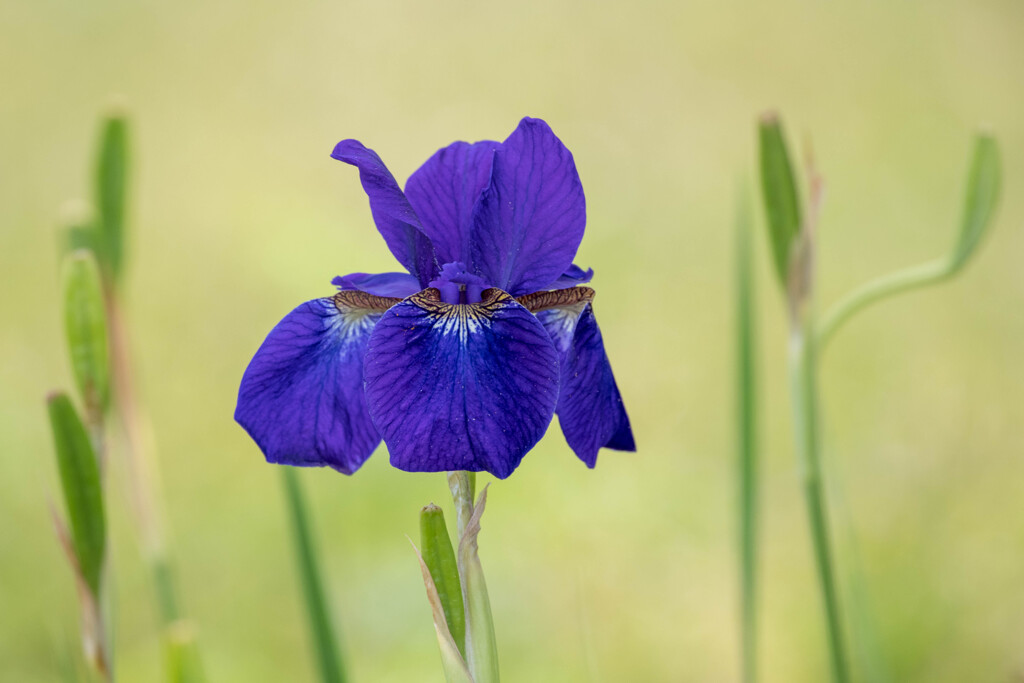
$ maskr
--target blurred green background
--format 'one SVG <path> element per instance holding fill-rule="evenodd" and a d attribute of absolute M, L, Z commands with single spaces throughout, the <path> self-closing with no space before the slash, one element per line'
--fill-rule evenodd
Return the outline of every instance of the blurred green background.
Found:
<path fill-rule="evenodd" d="M 12 681 L 55 680 L 57 655 L 77 631 L 74 586 L 52 531 L 46 499 L 60 500 L 42 397 L 50 388 L 71 387 L 58 310 L 57 233 L 65 200 L 87 197 L 99 115 L 116 101 L 132 116 L 134 151 L 128 306 L 142 391 L 152 416 L 186 609 L 197 620 L 210 681 L 313 681 L 313 669 L 278 474 L 231 418 L 240 374 L 266 333 L 294 304 L 330 293 L 334 274 L 397 269 L 375 230 L 355 171 L 327 157 L 335 141 L 354 136 L 376 149 L 401 181 L 436 149 L 456 139 L 504 139 L 524 114 L 545 118 L 574 153 L 588 200 L 589 226 L 577 262 L 596 269 L 597 311 L 640 449 L 635 455 L 605 451 L 592 472 L 575 460 L 555 425 L 512 478 L 492 485 L 481 543 L 506 681 L 730 681 L 739 678 L 732 366 L 732 235 L 738 187 L 754 187 L 756 115 L 768 106 L 781 110 L 795 146 L 809 139 L 828 187 L 821 232 L 820 286 L 823 305 L 869 277 L 946 252 L 957 223 L 972 131 L 988 123 L 1003 146 L 1003 202 L 990 238 L 961 279 L 887 303 L 854 322 L 827 351 L 822 376 L 828 467 L 843 483 L 833 499 L 841 559 L 850 561 L 849 529 L 856 531 L 862 591 L 846 603 L 869 627 L 867 658 L 891 681 L 1011 681 L 1024 674 L 1024 206 L 1018 187 L 1024 168 L 1024 5 L 1018 2 L 518 3 L 438 2 L 0 2 L 0 468 L 0 678 Z M 417 511 L 426 502 L 448 503 L 444 477 L 392 470 L 383 447 L 355 477 L 303 470 L 353 681 L 439 681 L 439 657 L 418 568 L 404 535 L 416 537 Z M 784 316 L 759 228 L 758 254 L 763 346 L 764 466 L 761 662 L 765 681 L 820 681 L 826 675 L 822 621 L 788 420 Z M 118 453 L 114 453 L 111 506 L 120 680 L 159 681 L 161 656 L 148 576 L 139 558 Z"/>

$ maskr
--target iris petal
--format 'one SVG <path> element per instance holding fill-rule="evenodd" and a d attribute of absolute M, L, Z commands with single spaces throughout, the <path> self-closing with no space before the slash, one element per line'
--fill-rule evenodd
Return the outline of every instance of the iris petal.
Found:
<path fill-rule="evenodd" d="M 407 181 L 405 191 L 408 200 L 421 220 L 423 231 L 434 245 L 439 263 L 457 262 L 470 263 L 471 255 L 469 247 L 473 222 L 473 211 L 491 177 L 494 153 L 500 144 L 493 141 L 482 141 L 475 143 L 457 142 L 439 150 L 418 169 Z"/>
<path fill-rule="evenodd" d="M 331 283 L 342 290 L 356 290 L 379 296 L 404 298 L 421 290 L 418 281 L 414 276 L 407 273 L 390 272 L 377 274 L 356 273 L 335 277 Z"/>
<path fill-rule="evenodd" d="M 349 139 L 338 143 L 330 156 L 334 158 L 357 167 L 362 185 L 369 199 L 373 218 L 377 227 L 395 258 L 424 286 L 436 277 L 437 267 L 432 244 L 423 232 L 419 219 L 392 175 L 378 155 L 358 141 Z"/>
<path fill-rule="evenodd" d="M 623 404 L 591 305 L 586 299 L 577 302 L 549 307 L 537 311 L 536 315 L 550 335 L 559 354 L 561 370 L 561 386 L 557 410 L 561 427 L 569 445 L 580 459 L 591 468 L 595 466 L 599 449 L 603 447 L 627 451 L 636 451 L 628 416 Z M 554 294 L 573 292 L 579 290 L 563 290 Z"/>
<path fill-rule="evenodd" d="M 269 334 L 246 369 L 240 387 L 235 417 L 260 447 L 269 462 L 305 466 L 328 466 L 347 474 L 353 474 L 380 443 L 380 437 L 370 418 L 363 392 L 363 362 L 371 331 L 383 314 L 381 308 L 397 301 L 355 292 L 340 292 L 332 298 L 317 299 L 301 304 L 285 317 Z"/>
<path fill-rule="evenodd" d="M 544 122 L 538 119 L 525 118 L 495 153 L 491 181 L 484 190 L 474 213 L 471 240 L 471 258 L 465 262 L 494 286 L 505 290 L 515 296 L 547 288 L 570 267 L 584 233 L 586 217 L 584 195 L 572 155 Z"/>
<path fill-rule="evenodd" d="M 584 270 L 579 266 L 573 263 L 555 282 L 545 289 L 557 289 L 570 288 L 579 285 L 588 283 L 592 280 L 594 273 L 593 269 Z"/>
<path fill-rule="evenodd" d="M 542 437 L 552 418 L 558 396 L 558 356 L 540 321 L 507 294 L 497 289 L 487 289 L 478 305 L 445 305 L 436 289 L 428 289 L 389 309 L 372 333 L 364 367 L 366 396 L 373 421 L 389 448 L 393 466 L 408 471 L 435 471 L 456 470 L 487 471 L 502 479 L 511 474 L 527 451 Z"/>

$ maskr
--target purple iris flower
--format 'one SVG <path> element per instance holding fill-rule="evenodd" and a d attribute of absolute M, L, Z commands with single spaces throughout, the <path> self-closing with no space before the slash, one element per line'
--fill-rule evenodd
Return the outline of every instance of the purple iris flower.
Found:
<path fill-rule="evenodd" d="M 524 118 L 505 142 L 457 142 L 438 151 L 409 178 L 404 193 L 377 154 L 353 139 L 338 143 L 331 157 L 357 167 L 377 228 L 406 273 L 355 274 L 334 278 L 337 294 L 300 304 L 271 331 L 243 375 L 235 416 L 272 463 L 331 467 L 348 475 L 358 469 L 384 438 L 394 467 L 408 471 L 487 471 L 500 478 L 508 477 L 543 435 L 556 411 L 569 446 L 584 463 L 593 468 L 600 448 L 635 451 L 633 436 L 592 309 L 593 290 L 583 286 L 593 276 L 572 263 L 585 229 L 585 199 L 572 155 L 543 120 Z"/>

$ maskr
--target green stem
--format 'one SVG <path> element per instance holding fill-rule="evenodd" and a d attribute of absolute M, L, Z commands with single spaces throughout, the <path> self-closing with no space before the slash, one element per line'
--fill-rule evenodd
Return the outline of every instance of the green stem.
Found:
<path fill-rule="evenodd" d="M 757 680 L 756 657 L 757 649 L 756 614 L 757 510 L 758 502 L 756 424 L 756 369 L 754 353 L 755 334 L 750 223 L 745 203 L 741 208 L 737 226 L 736 287 L 737 373 L 736 416 L 739 432 L 738 439 L 740 552 L 741 640 L 742 680 L 746 683 L 753 683 Z"/>
<path fill-rule="evenodd" d="M 941 282 L 955 274 L 958 269 L 955 261 L 948 259 L 941 259 L 905 269 L 879 278 L 856 289 L 833 306 L 816 329 L 818 347 L 824 347 L 839 328 L 855 313 L 875 302 L 906 291 Z"/>
<path fill-rule="evenodd" d="M 282 473 L 288 505 L 291 515 L 292 529 L 307 611 L 317 656 L 322 682 L 327 683 L 344 683 L 346 678 L 331 619 L 327 607 L 324 587 L 319 568 L 315 543 L 312 534 L 301 486 L 296 471 L 291 467 L 282 467 Z"/>
<path fill-rule="evenodd" d="M 457 538 L 460 542 L 465 529 L 472 515 L 475 502 L 475 495 L 476 473 L 467 471 L 452 471 L 447 473 L 447 479 L 456 510 L 457 520 Z"/>
<path fill-rule="evenodd" d="M 790 344 L 790 372 L 796 444 L 802 466 L 806 502 L 810 523 L 813 548 L 826 619 L 832 678 L 835 683 L 846 683 L 850 680 L 842 630 L 842 621 L 833 556 L 831 548 L 822 472 L 817 395 L 817 373 L 816 340 L 812 332 L 813 324 L 796 325 L 792 334 Z"/>

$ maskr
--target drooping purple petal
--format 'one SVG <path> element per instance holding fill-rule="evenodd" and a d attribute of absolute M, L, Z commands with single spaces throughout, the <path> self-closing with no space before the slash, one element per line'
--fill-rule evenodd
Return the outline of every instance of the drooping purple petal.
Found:
<path fill-rule="evenodd" d="M 602 337 L 590 304 L 582 303 L 539 311 L 536 315 L 550 335 L 559 354 L 561 369 L 561 386 L 557 410 L 561 427 L 567 442 L 579 458 L 590 468 L 595 466 L 599 451 L 602 447 L 635 452 L 635 445 L 628 417 L 603 345 Z"/>
<path fill-rule="evenodd" d="M 558 358 L 552 342 L 538 320 L 507 294 L 495 289 L 485 290 L 482 302 L 475 305 L 450 305 L 442 302 L 436 289 L 428 289 L 391 308 L 376 326 L 370 340 L 364 368 L 366 397 L 373 420 L 388 446 L 393 466 L 409 471 L 485 470 L 502 479 L 511 474 L 527 451 L 542 437 L 553 415 L 558 396 Z"/>
<path fill-rule="evenodd" d="M 239 392 L 235 418 L 258 444 L 270 463 L 306 466 L 328 466 L 350 475 L 369 457 L 380 441 L 380 437 L 370 418 L 363 392 L 363 361 L 371 331 L 384 312 L 346 306 L 344 291 L 333 298 L 316 299 L 302 304 L 290 313 L 270 332 L 245 371 Z"/>
<path fill-rule="evenodd" d="M 471 255 L 469 244 L 471 239 L 473 212 L 482 192 L 490 181 L 494 152 L 501 145 L 493 141 L 482 141 L 476 143 L 456 142 L 438 151 L 410 176 L 405 186 L 405 194 L 420 219 L 423 232 L 432 240 L 439 263 L 456 262 L 470 263 Z"/>
<path fill-rule="evenodd" d="M 408 273 L 389 272 L 377 274 L 355 273 L 343 276 L 336 276 L 331 283 L 342 290 L 356 290 L 379 296 L 404 298 L 422 289 L 417 279 Z"/>
<path fill-rule="evenodd" d="M 592 279 L 594 275 L 593 268 L 585 270 L 573 263 L 557 280 L 545 289 L 561 289 L 573 287 L 577 285 L 589 283 Z"/>
<path fill-rule="evenodd" d="M 516 129 L 495 153 L 490 183 L 484 190 L 474 212 L 471 239 L 471 258 L 466 262 L 493 286 L 503 289 L 516 296 L 548 287 L 570 267 L 584 233 L 585 221 L 585 199 L 572 155 L 544 122 L 538 119 L 524 118 Z"/>
<path fill-rule="evenodd" d="M 330 156 L 359 168 L 360 181 L 369 199 L 373 218 L 393 255 L 423 286 L 436 276 L 437 267 L 432 244 L 423 232 L 419 219 L 392 175 L 378 155 L 358 141 L 349 139 L 338 143 Z"/>

